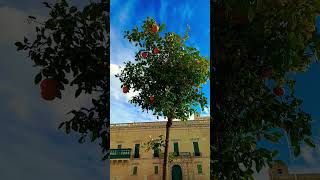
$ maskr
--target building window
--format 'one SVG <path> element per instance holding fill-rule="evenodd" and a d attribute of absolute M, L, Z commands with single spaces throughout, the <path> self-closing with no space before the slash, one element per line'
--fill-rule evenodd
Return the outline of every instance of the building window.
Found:
<path fill-rule="evenodd" d="M 158 174 L 158 166 L 154 166 L 154 174 Z"/>
<path fill-rule="evenodd" d="M 202 174 L 203 173 L 202 169 L 202 165 L 200 164 L 197 165 L 198 174 Z"/>
<path fill-rule="evenodd" d="M 137 166 L 134 166 L 133 169 L 133 175 L 137 175 Z"/>
<path fill-rule="evenodd" d="M 139 158 L 139 152 L 140 144 L 135 144 L 134 158 Z"/>
<path fill-rule="evenodd" d="M 122 145 L 120 143 L 118 146 L 118 149 L 121 149 L 122 147 Z"/>
<path fill-rule="evenodd" d="M 278 169 L 278 174 L 282 174 L 282 169 Z"/>
<path fill-rule="evenodd" d="M 153 157 L 159 157 L 159 150 L 160 149 L 156 148 L 155 147 Z"/>
<path fill-rule="evenodd" d="M 175 156 L 179 156 L 179 149 L 178 142 L 175 142 L 174 145 L 174 152 Z"/>
<path fill-rule="evenodd" d="M 195 157 L 196 156 L 200 156 L 200 154 L 198 142 L 193 142 L 194 152 Z"/>

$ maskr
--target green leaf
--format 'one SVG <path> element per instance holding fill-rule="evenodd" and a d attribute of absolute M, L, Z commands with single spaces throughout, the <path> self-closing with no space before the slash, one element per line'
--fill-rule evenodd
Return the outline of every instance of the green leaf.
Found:
<path fill-rule="evenodd" d="M 84 137 L 85 138 L 84 136 L 83 136 L 79 138 L 78 142 L 81 144 L 83 144 L 85 141 Z"/>
<path fill-rule="evenodd" d="M 37 18 L 33 16 L 28 16 L 28 18 L 36 20 L 35 19 Z"/>
<path fill-rule="evenodd" d="M 20 42 L 15 42 L 15 46 L 19 47 L 24 45 Z"/>
<path fill-rule="evenodd" d="M 73 5 L 70 9 L 70 13 L 75 13 L 77 10 L 78 9 L 74 6 Z"/>
<path fill-rule="evenodd" d="M 52 41 L 51 37 L 48 37 L 47 42 L 48 46 L 50 47 L 52 45 Z"/>
<path fill-rule="evenodd" d="M 60 90 L 64 90 L 64 85 L 60 83 L 59 82 L 58 87 Z"/>
<path fill-rule="evenodd" d="M 34 83 L 37 84 L 42 80 L 42 73 L 40 73 L 42 72 L 38 73 L 35 77 Z"/>
<path fill-rule="evenodd" d="M 24 38 L 24 43 L 27 43 L 28 41 L 28 40 L 25 36 Z"/>
<path fill-rule="evenodd" d="M 92 102 L 94 106 L 98 106 L 99 104 L 97 100 L 96 99 L 92 99 Z"/>
<path fill-rule="evenodd" d="M 78 124 L 76 122 L 72 122 L 72 130 L 77 131 L 78 131 Z"/>
<path fill-rule="evenodd" d="M 313 141 L 309 138 L 308 138 L 303 141 L 309 146 L 313 148 L 317 147 L 316 146 Z"/>
<path fill-rule="evenodd" d="M 260 172 L 263 166 L 264 165 L 260 162 L 255 161 L 256 165 L 256 168 L 257 172 Z"/>
<path fill-rule="evenodd" d="M 17 42 L 16 41 L 15 46 L 17 46 L 17 50 L 19 51 L 23 49 L 24 47 L 24 46 L 21 42 Z"/>
<path fill-rule="evenodd" d="M 92 135 L 91 142 L 95 141 L 99 135 L 98 130 L 97 131 L 96 129 L 92 131 Z"/>
<path fill-rule="evenodd" d="M 108 154 L 104 155 L 104 157 L 102 159 L 102 161 L 104 161 L 108 159 Z"/>
<path fill-rule="evenodd" d="M 275 157 L 280 153 L 276 150 L 272 151 L 272 152 L 271 156 L 274 157 Z"/>
<path fill-rule="evenodd" d="M 82 92 L 82 88 L 80 87 L 76 90 L 75 94 L 75 98 L 77 98 L 81 93 Z"/>
<path fill-rule="evenodd" d="M 297 157 L 300 153 L 300 146 L 294 146 L 293 149 L 294 156 Z"/>
<path fill-rule="evenodd" d="M 44 2 L 42 3 L 46 6 L 45 7 L 50 8 L 52 7 L 48 4 L 50 3 Z"/>
<path fill-rule="evenodd" d="M 60 99 L 62 98 L 62 96 L 61 91 L 58 91 L 57 95 L 55 96 Z"/>
<path fill-rule="evenodd" d="M 249 8 L 248 15 L 249 22 L 252 22 L 255 16 L 255 12 L 253 8 Z"/>
<path fill-rule="evenodd" d="M 66 134 L 69 134 L 71 130 L 70 123 L 70 121 L 69 121 L 67 122 L 66 122 L 65 126 L 65 130 Z"/>
<path fill-rule="evenodd" d="M 60 129 L 64 126 L 62 125 L 65 125 L 65 122 L 64 122 L 60 123 L 60 125 L 58 127 L 58 129 Z"/>
<path fill-rule="evenodd" d="M 66 78 L 62 79 L 62 82 L 65 84 L 69 84 L 69 83 L 68 79 L 64 79 Z"/>
<path fill-rule="evenodd" d="M 90 112 L 88 118 L 88 119 L 92 119 L 94 115 L 94 112 Z"/>
<path fill-rule="evenodd" d="M 46 29 L 52 29 L 56 27 L 56 21 L 54 19 L 50 19 L 46 21 L 45 26 Z"/>

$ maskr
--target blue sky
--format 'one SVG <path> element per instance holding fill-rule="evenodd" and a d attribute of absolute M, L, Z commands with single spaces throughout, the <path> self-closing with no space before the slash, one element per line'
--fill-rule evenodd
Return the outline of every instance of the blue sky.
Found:
<path fill-rule="evenodd" d="M 303 100 L 302 109 L 306 112 L 311 114 L 313 120 L 312 125 L 313 136 L 316 144 L 316 148 L 314 149 L 308 147 L 302 144 L 301 153 L 298 157 L 294 157 L 290 152 L 293 153 L 289 148 L 287 138 L 283 138 L 280 144 L 275 145 L 271 144 L 261 143 L 263 146 L 268 147 L 279 150 L 280 153 L 277 159 L 283 160 L 287 164 L 289 168 L 290 173 L 320 173 L 320 149 L 319 145 L 320 121 L 320 114 L 319 109 L 320 95 L 319 96 L 320 89 L 320 79 L 318 78 L 320 75 L 320 67 L 317 63 L 313 63 L 308 71 L 303 73 L 298 73 L 293 76 L 296 81 L 296 96 Z M 258 180 L 267 180 L 267 170 L 263 169 L 262 173 L 256 176 Z"/>
<path fill-rule="evenodd" d="M 0 136 L 4 137 L 1 144 L 0 160 L 7 163 L 0 163 L 1 174 L 0 179 L 18 180 L 23 179 L 46 179 L 51 180 L 62 179 L 107 179 L 106 164 L 101 162 L 98 145 L 92 144 L 78 145 L 76 136 L 67 136 L 57 129 L 60 122 L 66 119 L 65 113 L 72 108 L 76 108 L 89 103 L 90 98 L 84 96 L 75 101 L 73 99 L 74 89 L 68 89 L 63 93 L 64 101 L 56 100 L 51 103 L 47 103 L 40 98 L 39 87 L 33 84 L 33 78 L 37 71 L 23 53 L 17 53 L 13 43 L 18 40 L 23 39 L 23 35 L 31 36 L 34 31 L 32 27 L 26 23 L 26 17 L 30 15 L 39 16 L 43 18 L 47 17 L 47 10 L 41 6 L 41 1 L 27 0 L 23 1 L 13 0 L 0 0 L 0 23 L 1 27 L 0 42 L 1 59 L 0 64 L 0 79 L 1 83 L 0 90 L 0 113 L 1 119 Z M 111 0 L 111 7 L 111 118 L 111 122 L 153 121 L 157 119 L 151 114 L 141 113 L 141 110 L 128 103 L 129 96 L 123 96 L 119 83 L 112 73 L 119 72 L 119 65 L 123 65 L 124 61 L 133 60 L 135 49 L 123 37 L 123 31 L 138 25 L 148 16 L 154 17 L 158 22 L 167 24 L 167 30 L 183 34 L 187 23 L 191 26 L 189 44 L 199 49 L 202 55 L 209 57 L 210 38 L 209 23 L 209 1 L 159 1 L 153 0 L 147 1 L 127 0 Z M 303 109 L 307 112 L 311 113 L 314 120 L 313 129 L 317 138 L 317 143 L 319 148 L 319 123 L 320 113 L 319 109 L 320 95 L 320 68 L 319 64 L 313 64 L 308 72 L 296 74 L 297 86 L 296 95 L 304 100 Z M 303 147 L 301 156 L 296 159 L 290 159 L 286 142 L 284 140 L 282 146 L 277 146 L 281 151 L 280 158 L 286 161 L 291 171 L 300 172 L 320 172 L 320 150 Z M 78 5 L 83 4 L 83 0 L 73 0 L 71 4 Z M 258 179 L 265 179 L 267 171 L 264 171 Z M 209 86 L 205 87 L 206 95 L 209 100 Z M 209 110 L 201 113 L 206 115 Z"/>
<path fill-rule="evenodd" d="M 120 81 L 113 76 L 121 71 L 120 69 L 124 62 L 130 61 L 134 61 L 134 56 L 137 49 L 125 39 L 123 37 L 123 32 L 126 30 L 130 30 L 136 26 L 140 27 L 147 16 L 155 18 L 156 22 L 166 24 L 166 31 L 173 32 L 183 35 L 188 24 L 190 26 L 191 30 L 189 34 L 191 38 L 187 41 L 187 45 L 195 47 L 200 51 L 201 55 L 210 58 L 210 4 L 209 0 L 198 1 L 194 0 L 174 0 L 176 1 L 164 0 L 159 1 L 157 0 L 144 1 L 134 0 L 123 1 L 117 0 L 112 0 L 111 3 L 110 14 L 111 20 L 110 25 L 111 56 L 111 95 L 110 99 L 111 105 L 110 109 L 111 115 L 111 123 L 137 122 L 140 121 L 154 121 L 158 119 L 150 113 L 142 113 L 140 107 L 136 107 L 127 101 L 135 94 L 131 92 L 125 95 L 122 93 Z M 208 100 L 208 107 L 210 107 L 209 101 L 210 95 L 209 80 L 203 89 L 203 90 Z M 210 109 L 208 108 L 203 111 L 198 111 L 203 115 L 208 115 Z"/>
<path fill-rule="evenodd" d="M 312 125 L 313 136 L 315 140 L 317 147 L 316 149 L 312 149 L 305 146 L 303 146 L 301 156 L 297 158 L 290 157 L 287 142 L 284 141 L 284 146 L 280 147 L 284 152 L 280 158 L 284 160 L 291 166 L 294 171 L 300 171 L 320 172 L 320 152 L 319 145 L 320 116 L 319 108 L 320 96 L 319 91 L 320 93 L 320 79 L 318 78 L 320 75 L 320 67 L 317 63 L 313 63 L 308 71 L 304 73 L 295 74 L 296 86 L 296 96 L 303 100 L 302 109 L 306 112 L 311 114 L 313 120 Z M 301 169 L 299 170 L 299 166 Z"/>
<path fill-rule="evenodd" d="M 262 143 L 264 146 L 279 150 L 280 154 L 279 153 L 278 159 L 283 160 L 288 166 L 291 173 L 320 173 L 320 137 L 319 139 L 320 131 L 320 113 L 319 108 L 320 96 L 319 91 L 320 93 L 320 65 L 314 62 L 306 72 L 293 74 L 293 77 L 296 81 L 296 91 L 295 93 L 297 97 L 303 100 L 302 109 L 306 112 L 311 114 L 312 120 L 312 127 L 313 137 L 315 141 L 316 147 L 315 149 L 302 145 L 301 154 L 297 157 L 292 156 L 292 151 L 289 147 L 287 138 L 283 138 L 280 144 L 275 145 Z M 267 171 L 264 168 L 263 172 L 257 175 L 257 179 L 266 180 Z M 317 27 L 320 27 L 320 18 L 318 18 L 316 23 Z"/>
<path fill-rule="evenodd" d="M 107 163 L 101 161 L 101 156 L 98 144 L 89 143 L 82 145 L 78 144 L 76 135 L 65 135 L 62 131 L 57 129 L 59 123 L 67 119 L 66 113 L 72 108 L 76 108 L 90 103 L 90 98 L 83 96 L 76 100 L 73 99 L 74 95 L 74 89 L 68 87 L 63 94 L 64 100 L 55 100 L 49 103 L 41 99 L 39 87 L 34 85 L 34 77 L 38 71 L 30 61 L 25 53 L 17 53 L 14 41 L 23 40 L 23 36 L 33 37 L 35 31 L 33 26 L 29 25 L 26 20 L 29 15 L 40 17 L 42 19 L 47 16 L 48 10 L 44 8 L 40 1 L 28 0 L 24 1 L 14 0 L 0 0 L 0 23 L 1 27 L 0 40 L 0 52 L 1 56 L 0 61 L 0 115 L 1 119 L 0 134 L 1 139 L 0 152 L 0 179 L 9 180 L 33 179 L 34 180 L 72 180 L 107 179 Z M 73 0 L 72 4 L 79 6 L 83 5 L 85 1 L 81 0 Z"/>

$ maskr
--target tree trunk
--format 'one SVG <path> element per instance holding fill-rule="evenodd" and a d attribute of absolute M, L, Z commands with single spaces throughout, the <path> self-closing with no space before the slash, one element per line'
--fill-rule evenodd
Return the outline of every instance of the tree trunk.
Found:
<path fill-rule="evenodd" d="M 166 132 L 165 147 L 164 157 L 163 170 L 163 175 L 162 180 L 166 180 L 167 170 L 168 155 L 169 139 L 170 128 L 172 124 L 172 118 L 170 117 L 168 117 L 168 120 L 166 126 Z"/>

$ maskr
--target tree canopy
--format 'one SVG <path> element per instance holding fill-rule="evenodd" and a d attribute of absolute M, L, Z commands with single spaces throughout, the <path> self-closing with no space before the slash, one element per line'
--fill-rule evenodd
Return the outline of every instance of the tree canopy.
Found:
<path fill-rule="evenodd" d="M 104 159 L 108 157 L 109 143 L 109 89 L 110 85 L 109 74 L 109 1 L 105 0 L 100 0 L 96 2 L 92 1 L 82 9 L 79 9 L 75 6 L 70 6 L 66 0 L 61 0 L 53 4 L 43 2 L 44 6 L 48 8 L 49 12 L 49 16 L 43 23 L 34 16 L 29 16 L 30 22 L 35 23 L 37 28 L 35 30 L 36 40 L 29 40 L 26 36 L 22 42 L 15 42 L 18 51 L 26 51 L 29 57 L 33 62 L 35 67 L 40 68 L 40 72 L 35 76 L 35 85 L 43 80 L 52 79 L 58 82 L 58 86 L 59 92 L 56 97 L 63 99 L 59 90 L 64 90 L 65 86 L 77 86 L 75 93 L 75 99 L 81 94 L 89 94 L 97 96 L 99 98 L 92 98 L 92 107 L 83 107 L 79 110 L 72 110 L 68 113 L 74 114 L 70 120 L 62 122 L 58 128 L 64 128 L 66 133 L 75 132 L 81 135 L 79 142 L 82 143 L 90 136 L 91 141 L 98 141 L 104 154 Z"/>
<path fill-rule="evenodd" d="M 315 21 L 320 9 L 320 2 L 315 0 L 304 0 L 292 1 L 288 0 L 242 1 L 226 0 L 228 1 L 212 1 L 214 16 L 211 20 L 213 24 L 212 35 L 215 51 L 213 63 L 216 69 L 213 73 L 212 86 L 212 104 L 213 122 L 211 128 L 212 134 L 211 153 L 212 161 L 211 168 L 212 176 L 217 179 L 252 179 L 253 171 L 260 171 L 263 167 L 272 165 L 277 157 L 278 152 L 273 148 L 261 146 L 258 142 L 266 142 L 277 144 L 287 133 L 295 156 L 300 155 L 300 149 L 303 144 L 315 147 L 312 137 L 311 126 L 311 115 L 301 109 L 302 100 L 295 96 L 295 81 L 291 74 L 298 72 L 305 72 L 313 61 L 319 52 L 319 38 L 315 28 Z M 306 48 L 311 48 L 313 55 L 306 54 Z"/>
<path fill-rule="evenodd" d="M 124 37 L 142 49 L 136 53 L 135 62 L 126 62 L 124 68 L 120 74 L 116 75 L 120 80 L 122 84 L 123 92 L 126 93 L 131 89 L 139 93 L 135 96 L 129 102 L 139 106 L 144 110 L 152 110 L 154 115 L 167 117 L 168 119 L 166 126 L 166 137 L 164 147 L 164 152 L 163 173 L 162 178 L 165 180 L 167 176 L 166 172 L 167 168 L 168 153 L 170 130 L 173 119 L 179 119 L 184 121 L 197 111 L 197 105 L 204 109 L 208 101 L 201 90 L 203 84 L 206 83 L 209 77 L 209 62 L 206 58 L 201 56 L 199 51 L 195 48 L 187 46 L 185 42 L 188 38 L 188 28 L 183 38 L 177 34 L 172 32 L 160 34 L 164 29 L 165 25 L 158 26 L 154 19 L 148 17 L 143 24 L 141 30 L 136 27 L 130 31 L 126 31 Z M 149 143 L 153 149 L 161 149 L 160 143 Z"/>
<path fill-rule="evenodd" d="M 207 105 L 207 100 L 202 91 L 202 85 L 208 81 L 209 75 L 209 60 L 201 56 L 199 51 L 192 47 L 185 45 L 185 42 L 188 38 L 188 30 L 183 38 L 177 34 L 172 32 L 161 34 L 164 29 L 164 24 L 160 26 L 158 30 L 153 31 L 153 27 L 158 26 L 153 18 L 147 18 L 142 26 L 141 31 L 137 26 L 130 31 L 126 31 L 124 37 L 141 49 L 135 54 L 135 62 L 130 61 L 125 63 L 125 66 L 119 75 L 115 75 L 120 79 L 123 88 L 130 90 L 139 92 L 139 94 L 133 97 L 130 102 L 139 106 L 144 110 L 148 110 L 153 111 L 154 115 L 161 116 L 170 117 L 183 120 L 187 120 L 189 116 L 195 113 L 197 106 L 203 108 Z"/>

